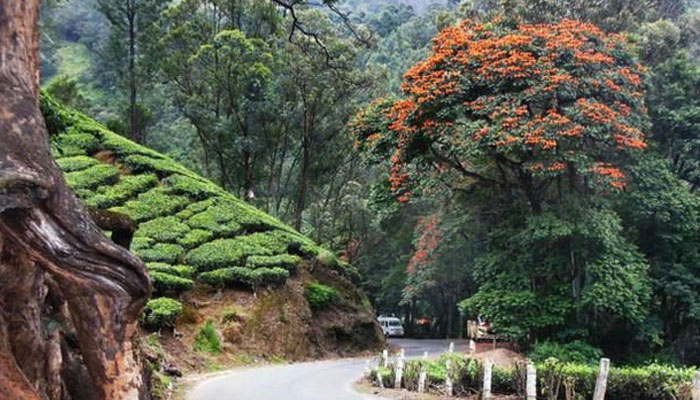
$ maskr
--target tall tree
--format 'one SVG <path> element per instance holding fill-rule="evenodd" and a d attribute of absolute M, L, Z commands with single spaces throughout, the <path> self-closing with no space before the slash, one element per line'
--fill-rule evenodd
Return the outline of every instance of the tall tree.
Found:
<path fill-rule="evenodd" d="M 128 116 L 129 138 L 140 143 L 145 143 L 145 128 L 142 123 L 142 110 L 138 105 L 140 89 L 144 86 L 143 80 L 147 76 L 142 69 L 146 64 L 143 60 L 147 53 L 148 43 L 155 38 L 147 33 L 159 16 L 168 0 L 98 0 L 99 9 L 109 22 L 111 29 L 111 36 L 108 48 L 110 63 L 114 72 L 124 81 L 128 100 Z"/>
<path fill-rule="evenodd" d="M 64 181 L 62 173 L 50 155 L 47 130 L 39 107 L 38 20 L 39 0 L 0 2 L 0 114 L 0 234 L 0 397 L 10 399 L 135 399 L 148 397 L 138 351 L 133 341 L 137 332 L 138 315 L 149 294 L 149 282 L 141 261 L 105 237 Z M 80 385 L 71 384 L 73 379 L 80 380 Z"/>

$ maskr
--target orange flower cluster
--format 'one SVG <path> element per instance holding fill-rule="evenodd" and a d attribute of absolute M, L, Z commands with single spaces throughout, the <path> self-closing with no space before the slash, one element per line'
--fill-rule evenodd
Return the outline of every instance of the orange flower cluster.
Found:
<path fill-rule="evenodd" d="M 586 117 L 593 122 L 607 124 L 615 122 L 618 118 L 619 114 L 606 105 L 602 103 L 581 98 L 577 102 L 577 103 Z"/>
<path fill-rule="evenodd" d="M 606 163 L 599 163 L 593 168 L 593 172 L 599 175 L 608 179 L 611 186 L 617 189 L 624 189 L 626 185 L 625 178 L 625 174 L 618 168 Z"/>

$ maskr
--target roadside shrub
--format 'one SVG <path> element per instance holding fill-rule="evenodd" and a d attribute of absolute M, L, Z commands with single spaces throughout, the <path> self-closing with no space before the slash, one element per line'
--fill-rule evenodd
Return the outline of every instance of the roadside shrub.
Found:
<path fill-rule="evenodd" d="M 72 157 L 67 157 L 56 159 L 57 163 L 63 172 L 65 173 L 83 170 L 96 165 L 100 162 L 93 158 L 85 156 L 74 156 Z"/>
<path fill-rule="evenodd" d="M 161 262 L 171 264 L 175 264 L 181 257 L 185 250 L 180 245 L 165 243 L 156 243 L 151 247 L 145 248 L 133 249 L 133 252 L 145 262 Z"/>
<path fill-rule="evenodd" d="M 82 170 L 76 171 L 65 174 L 66 180 L 69 186 L 73 189 L 93 189 L 99 186 L 113 184 L 118 181 L 120 173 L 118 169 L 111 165 L 103 164 L 99 164 Z"/>
<path fill-rule="evenodd" d="M 195 274 L 194 268 L 184 265 L 173 265 L 165 263 L 159 262 L 153 262 L 147 264 L 147 268 L 149 272 L 159 272 L 177 276 L 184 278 L 193 278 Z"/>
<path fill-rule="evenodd" d="M 200 229 L 193 229 L 188 232 L 181 238 L 177 240 L 179 244 L 186 248 L 192 248 L 200 245 L 210 240 L 213 236 L 212 232 Z"/>
<path fill-rule="evenodd" d="M 182 311 L 182 304 L 179 302 L 173 299 L 162 297 L 149 300 L 144 309 L 141 320 L 144 326 L 153 329 L 160 329 L 166 327 L 174 327 L 176 319 Z"/>
<path fill-rule="evenodd" d="M 568 343 L 561 343 L 550 341 L 546 341 L 536 344 L 533 349 L 527 356 L 536 363 L 541 363 L 551 357 L 553 357 L 562 362 L 566 363 L 595 364 L 599 361 L 603 354 L 601 350 L 586 343 L 580 340 L 576 340 Z"/>
<path fill-rule="evenodd" d="M 159 186 L 139 195 L 136 199 L 128 201 L 124 206 L 115 208 L 114 211 L 120 212 L 128 215 L 137 222 L 140 222 L 163 216 L 171 215 L 175 213 L 180 209 L 185 207 L 189 202 L 188 198 L 169 193 L 167 187 Z"/>
<path fill-rule="evenodd" d="M 153 187 L 157 185 L 158 181 L 157 177 L 152 174 L 143 174 L 137 175 L 122 176 L 118 183 L 112 185 L 99 187 L 97 195 L 92 198 L 89 204 L 100 208 L 108 208 L 120 205 Z"/>
<path fill-rule="evenodd" d="M 199 352 L 203 352 L 213 354 L 219 354 L 221 350 L 220 340 L 216 331 L 214 325 L 211 321 L 208 321 L 199 331 L 195 338 L 194 350 Z"/>
<path fill-rule="evenodd" d="M 181 222 L 175 217 L 170 216 L 168 217 L 163 217 L 150 220 L 139 225 L 136 235 L 150 237 L 159 242 L 172 242 L 184 236 L 190 229 L 189 227 Z"/>
<path fill-rule="evenodd" d="M 296 272 L 298 265 L 302 259 L 299 256 L 287 254 L 278 254 L 280 255 L 268 256 L 251 256 L 247 258 L 246 265 L 248 268 L 255 269 L 265 267 L 281 267 L 293 273 Z"/>
<path fill-rule="evenodd" d="M 254 270 L 242 267 L 230 267 L 202 273 L 198 277 L 199 280 L 209 285 L 217 287 L 227 287 L 239 285 L 248 285 L 254 287 L 261 285 L 278 284 L 284 283 L 289 277 L 289 272 L 281 268 L 260 268 Z"/>
<path fill-rule="evenodd" d="M 682 368 L 671 366 L 653 364 L 642 367 L 610 367 L 606 396 L 606 400 L 670 400 L 680 398 L 681 391 L 686 391 L 695 371 L 691 368 Z M 413 383 L 415 371 L 420 369 L 421 363 L 425 363 L 429 384 L 439 386 L 444 385 L 447 374 L 446 359 L 452 360 L 452 376 L 455 391 L 459 393 L 475 393 L 481 389 L 483 381 L 483 365 L 481 361 L 456 354 L 443 354 L 436 360 L 431 361 L 413 360 L 406 361 L 404 386 L 410 390 L 417 389 L 417 383 Z M 572 389 L 575 399 L 586 399 L 592 397 L 598 372 L 598 365 L 566 363 L 551 358 L 537 365 L 538 388 L 546 398 L 557 391 L 561 400 L 564 396 L 566 384 Z M 522 378 L 517 375 L 523 371 L 509 368 L 493 367 L 492 388 L 494 392 L 505 394 L 516 394 L 524 389 L 517 387 L 524 384 Z M 370 376 L 376 384 L 377 370 L 373 370 Z"/>
<path fill-rule="evenodd" d="M 319 310 L 327 308 L 338 301 L 340 297 L 336 289 L 332 287 L 318 283 L 310 282 L 306 288 L 306 297 L 310 307 L 314 310 Z"/>
<path fill-rule="evenodd" d="M 190 279 L 162 272 L 153 271 L 148 273 L 151 276 L 155 290 L 159 293 L 180 293 L 188 290 L 192 288 L 195 283 Z"/>

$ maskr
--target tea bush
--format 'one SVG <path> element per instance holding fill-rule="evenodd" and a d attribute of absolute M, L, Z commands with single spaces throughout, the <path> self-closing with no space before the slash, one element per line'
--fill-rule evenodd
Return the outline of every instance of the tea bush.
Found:
<path fill-rule="evenodd" d="M 182 304 L 179 302 L 173 299 L 162 297 L 149 300 L 145 307 L 141 318 L 142 324 L 146 327 L 153 329 L 160 329 L 166 327 L 174 327 L 176 319 L 182 311 Z"/>
<path fill-rule="evenodd" d="M 306 286 L 306 297 L 310 307 L 314 310 L 321 310 L 327 308 L 338 301 L 340 297 L 336 289 L 332 287 L 318 283 L 312 282 Z"/>

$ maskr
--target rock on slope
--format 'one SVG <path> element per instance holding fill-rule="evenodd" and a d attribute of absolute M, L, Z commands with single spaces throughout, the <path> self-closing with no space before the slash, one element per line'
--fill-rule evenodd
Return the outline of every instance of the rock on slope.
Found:
<path fill-rule="evenodd" d="M 52 151 L 68 182 L 86 205 L 126 214 L 139 224 L 130 249 L 146 262 L 154 285 L 155 297 L 178 299 L 181 303 L 167 300 L 152 301 L 145 320 L 155 326 L 175 325 L 175 320 L 168 321 L 167 308 L 174 308 L 180 314 L 175 327 L 185 336 L 163 340 L 167 349 L 196 370 L 208 361 L 197 357 L 193 343 L 204 322 L 211 322 L 223 341 L 224 355 L 238 352 L 255 356 L 275 356 L 290 359 L 301 359 L 333 353 L 339 354 L 378 347 L 383 340 L 374 320 L 373 311 L 351 282 L 356 273 L 354 268 L 340 261 L 307 238 L 275 218 L 251 206 L 167 157 L 115 134 L 86 116 L 63 107 L 44 94 L 42 108 L 51 136 Z M 324 307 L 309 307 L 309 283 L 323 283 L 335 292 Z"/>

